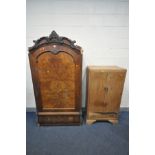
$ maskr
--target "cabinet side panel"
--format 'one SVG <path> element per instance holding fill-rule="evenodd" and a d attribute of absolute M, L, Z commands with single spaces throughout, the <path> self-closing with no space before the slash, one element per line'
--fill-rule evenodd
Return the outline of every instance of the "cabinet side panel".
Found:
<path fill-rule="evenodd" d="M 87 117 L 89 113 L 89 90 L 90 92 L 89 85 L 89 70 L 87 67 L 86 72 L 86 113 Z"/>
<path fill-rule="evenodd" d="M 37 111 L 41 111 L 42 108 L 41 97 L 39 84 L 38 77 L 37 73 L 36 68 L 35 58 L 33 54 L 29 53 L 29 60 L 31 72 L 32 81 L 33 85 L 34 93 L 36 105 L 37 109 L 36 107 Z"/>

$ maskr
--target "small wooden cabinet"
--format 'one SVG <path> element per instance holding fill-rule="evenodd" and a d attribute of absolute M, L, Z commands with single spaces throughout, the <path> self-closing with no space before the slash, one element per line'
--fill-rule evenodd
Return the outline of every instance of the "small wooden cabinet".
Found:
<path fill-rule="evenodd" d="M 87 69 L 87 115 L 86 120 L 87 124 L 90 124 L 96 121 L 109 121 L 113 123 L 117 123 L 121 100 L 126 73 L 126 69 L 121 68 L 116 66 L 89 66 Z"/>
<path fill-rule="evenodd" d="M 65 37 L 61 37 L 54 31 L 47 37 L 43 37 L 35 41 L 34 42 L 34 46 L 29 48 L 29 58 L 33 84 L 36 103 L 37 110 L 38 122 L 41 125 L 69 125 L 80 124 L 81 120 L 81 91 L 82 69 L 82 49 L 80 46 L 74 45 L 75 41 L 73 41 Z"/>

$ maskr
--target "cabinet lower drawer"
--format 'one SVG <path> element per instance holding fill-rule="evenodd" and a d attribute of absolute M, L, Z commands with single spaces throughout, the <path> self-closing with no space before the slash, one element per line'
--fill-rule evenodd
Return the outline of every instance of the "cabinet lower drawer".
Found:
<path fill-rule="evenodd" d="M 38 115 L 38 123 L 41 125 L 79 125 L 81 122 L 80 115 Z"/>

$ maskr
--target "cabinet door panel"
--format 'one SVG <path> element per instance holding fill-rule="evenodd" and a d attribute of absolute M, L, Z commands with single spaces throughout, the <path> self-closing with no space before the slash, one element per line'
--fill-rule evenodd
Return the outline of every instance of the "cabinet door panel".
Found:
<path fill-rule="evenodd" d="M 98 112 L 103 111 L 103 105 L 107 103 L 104 102 L 106 96 L 105 95 L 104 90 L 105 92 L 104 88 L 106 87 L 107 75 L 107 73 L 97 72 L 90 71 L 89 76 L 90 76 L 89 79 L 89 96 L 88 100 L 89 104 L 89 111 L 92 112 L 96 112 L 94 111 Z"/>
<path fill-rule="evenodd" d="M 124 83 L 125 77 L 125 72 L 110 72 L 109 74 L 108 72 L 107 82 L 108 86 L 108 90 L 106 98 L 106 102 L 108 103 L 108 110 L 112 112 L 117 112 L 119 109 L 122 95 Z"/>
<path fill-rule="evenodd" d="M 89 111 L 94 112 L 100 112 L 104 113 L 114 112 L 118 112 L 121 100 L 121 99 L 123 88 L 125 77 L 125 73 L 123 72 L 90 72 L 89 89 Z"/>
<path fill-rule="evenodd" d="M 57 54 L 53 54 L 49 52 L 42 54 L 38 59 L 38 71 L 40 86 L 42 105 L 43 110 L 46 109 L 74 109 L 75 107 L 75 64 L 73 60 L 72 56 L 64 52 L 61 52 Z"/>

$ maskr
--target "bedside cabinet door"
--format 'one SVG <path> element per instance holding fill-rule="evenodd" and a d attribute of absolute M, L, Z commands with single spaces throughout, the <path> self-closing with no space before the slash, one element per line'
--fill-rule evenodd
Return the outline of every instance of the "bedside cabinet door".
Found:
<path fill-rule="evenodd" d="M 108 104 L 108 111 L 112 112 L 116 112 L 117 113 L 119 111 L 121 100 L 124 84 L 126 72 L 109 72 L 107 78 L 107 82 L 106 80 L 107 84 L 108 90 L 106 94 L 106 100 Z"/>
<path fill-rule="evenodd" d="M 105 89 L 107 86 L 106 82 L 107 80 L 107 75 L 109 75 L 105 72 L 101 72 L 89 71 L 88 76 L 89 76 L 88 79 L 89 77 L 88 86 L 88 111 L 91 112 L 103 112 L 103 108 L 106 106 L 107 106 L 106 96 Z"/>
<path fill-rule="evenodd" d="M 89 112 L 100 112 L 105 113 L 116 112 L 116 114 L 119 110 L 121 99 L 123 88 L 125 77 L 125 72 L 96 72 L 90 71 L 89 74 L 88 99 L 88 107 Z"/>

